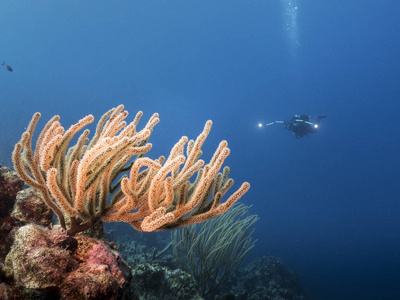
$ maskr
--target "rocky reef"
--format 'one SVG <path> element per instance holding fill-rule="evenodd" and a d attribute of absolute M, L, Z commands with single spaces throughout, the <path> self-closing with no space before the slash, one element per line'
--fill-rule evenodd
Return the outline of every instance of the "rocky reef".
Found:
<path fill-rule="evenodd" d="M 119 254 L 115 252 L 102 241 L 86 237 L 82 235 L 71 238 L 66 235 L 64 231 L 58 228 L 49 229 L 35 224 L 28 224 L 18 229 L 15 235 L 15 241 L 6 259 L 5 264 L 2 269 L 6 279 L 16 292 L 16 296 L 28 299 L 39 293 L 41 298 L 52 297 L 56 299 L 117 299 L 121 297 L 124 285 L 128 283 L 131 275 L 129 266 L 120 258 Z"/>
<path fill-rule="evenodd" d="M 133 272 L 117 251 L 118 247 L 115 243 L 107 243 L 100 234 L 95 238 L 88 237 L 86 233 L 72 237 L 68 236 L 65 230 L 52 224 L 52 212 L 33 188 L 23 189 L 23 183 L 14 172 L 7 168 L 0 166 L 0 237 L 1 241 L 0 256 L 0 299 L 4 300 L 25 299 L 86 299 L 123 299 L 172 299 L 202 299 L 197 295 L 196 283 L 191 276 L 180 270 L 173 270 L 154 264 L 136 264 L 140 262 L 156 262 L 156 248 L 145 246 L 135 242 L 123 244 L 123 248 L 132 265 L 136 265 Z M 162 256 L 162 260 L 170 259 L 170 256 Z M 140 261 L 137 257 L 140 252 Z M 136 280 L 131 280 L 133 275 Z"/>
<path fill-rule="evenodd" d="M 44 203 L 39 193 L 33 188 L 27 188 L 19 191 L 16 197 L 16 201 L 12 212 L 11 217 L 18 221 L 18 225 L 23 225 L 33 223 L 44 226 L 50 226 L 52 222 L 52 218 L 53 214 L 52 210 Z"/>
<path fill-rule="evenodd" d="M 16 225 L 16 221 L 11 217 L 11 213 L 13 209 L 16 199 L 17 194 L 23 187 L 23 182 L 18 177 L 15 172 L 13 172 L 8 168 L 0 165 L 0 262 L 3 262 L 5 257 L 9 250 L 12 242 L 10 235 L 11 232 Z"/>
<path fill-rule="evenodd" d="M 287 269 L 281 259 L 271 256 L 267 257 L 263 256 L 248 264 L 246 267 L 238 269 L 229 282 L 230 283 L 224 287 L 229 291 L 215 296 L 214 300 L 290 300 L 309 300 L 308 295 L 301 287 L 298 275 L 293 271 Z"/>
<path fill-rule="evenodd" d="M 156 300 L 160 299 L 167 300 L 174 300 L 178 299 L 183 300 L 202 300 L 203 298 L 198 294 L 197 285 L 193 277 L 180 269 L 172 270 L 165 267 L 162 267 L 157 264 L 138 264 L 132 271 L 132 282 L 131 287 L 134 293 L 138 294 L 140 300 Z"/>
<path fill-rule="evenodd" d="M 126 230 L 117 227 L 113 234 L 107 234 L 108 240 L 114 240 L 118 243 L 107 242 L 101 224 L 95 234 L 86 232 L 73 237 L 68 236 L 65 230 L 52 223 L 52 212 L 33 188 L 23 189 L 23 183 L 14 172 L 5 167 L 0 168 L 0 300 L 28 299 L 50 299 L 89 300 L 93 299 L 138 300 L 197 300 L 204 299 L 199 295 L 197 283 L 194 278 L 174 265 L 167 236 L 145 235 L 136 232 L 128 234 Z M 207 296 L 206 300 L 245 300 L 304 300 L 308 299 L 307 294 L 301 288 L 297 274 L 286 269 L 282 261 L 274 257 L 263 257 L 236 271 L 218 293 Z"/>

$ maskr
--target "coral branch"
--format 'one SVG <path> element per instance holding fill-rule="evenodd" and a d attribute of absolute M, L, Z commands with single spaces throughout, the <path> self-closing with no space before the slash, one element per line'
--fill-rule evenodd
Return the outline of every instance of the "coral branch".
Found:
<path fill-rule="evenodd" d="M 65 131 L 59 122 L 60 116 L 55 116 L 49 121 L 39 135 L 34 152 L 32 148 L 32 137 L 40 117 L 40 112 L 34 115 L 26 131 L 16 145 L 13 154 L 14 167 L 20 178 L 40 192 L 45 202 L 57 215 L 63 228 L 72 234 L 85 230 L 100 220 L 108 222 L 129 222 L 136 230 L 147 231 L 166 230 L 191 224 L 202 222 L 224 213 L 249 189 L 250 185 L 245 183 L 222 204 L 221 199 L 233 184 L 233 179 L 228 179 L 229 168 L 225 168 L 223 173 L 218 173 L 230 152 L 226 141 L 222 141 L 208 164 L 198 158 L 202 155 L 201 148 L 210 132 L 212 125 L 212 121 L 207 121 L 202 133 L 193 141 L 183 136 L 172 149 L 167 159 L 163 157 L 155 160 L 143 156 L 153 147 L 148 141 L 154 127 L 159 121 L 158 114 L 153 114 L 143 129 L 138 131 L 137 127 L 143 113 L 139 111 L 131 123 L 127 122 L 128 113 L 121 105 L 108 111 L 99 119 L 93 139 L 89 140 L 89 130 L 83 130 L 74 146 L 69 144 L 76 134 L 95 120 L 92 114 L 84 117 Z M 129 178 L 116 179 L 125 172 L 129 172 Z M 192 183 L 189 181 L 195 173 L 197 178 Z M 108 194 L 114 194 L 110 202 Z M 187 143 L 186 156 L 184 148 Z"/>

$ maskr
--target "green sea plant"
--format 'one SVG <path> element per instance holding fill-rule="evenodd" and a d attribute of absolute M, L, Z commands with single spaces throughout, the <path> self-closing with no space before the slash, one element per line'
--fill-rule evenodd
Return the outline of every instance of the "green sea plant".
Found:
<path fill-rule="evenodd" d="M 255 245 L 256 240 L 252 238 L 258 216 L 249 214 L 249 207 L 243 204 L 239 204 L 234 206 L 226 213 L 204 223 L 191 225 L 185 228 L 179 228 L 171 233 L 174 260 L 180 268 L 192 275 L 197 280 L 200 295 L 205 296 L 210 294 L 218 289 L 223 283 L 227 281 L 240 265 L 244 257 Z"/>

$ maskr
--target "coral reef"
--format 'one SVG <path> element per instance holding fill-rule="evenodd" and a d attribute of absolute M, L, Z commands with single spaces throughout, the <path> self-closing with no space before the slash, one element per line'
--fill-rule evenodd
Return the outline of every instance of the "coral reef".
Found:
<path fill-rule="evenodd" d="M 162 266 L 173 267 L 172 259 L 172 255 L 167 254 L 163 251 L 168 249 L 161 249 L 161 250 L 156 247 L 149 247 L 140 243 L 136 241 L 129 241 L 131 242 L 118 243 L 119 249 L 118 249 L 124 259 L 129 265 L 133 267 L 139 264 L 149 263 L 153 264 L 157 264 Z M 170 243 L 167 247 L 172 245 Z"/>
<path fill-rule="evenodd" d="M 23 188 L 23 181 L 21 181 L 15 172 L 10 171 L 10 169 L 6 167 L 2 167 L 0 164 L 0 262 L 3 262 L 5 257 L 9 250 L 11 245 L 12 239 L 10 239 L 10 233 L 15 225 L 15 221 L 10 215 L 14 206 L 15 201 L 17 193 Z"/>
<path fill-rule="evenodd" d="M 95 120 L 92 115 L 87 116 L 66 130 L 59 123 L 60 116 L 55 116 L 47 123 L 39 134 L 35 144 L 32 140 L 36 126 L 40 118 L 40 113 L 36 113 L 14 149 L 12 156 L 14 167 L 19 178 L 7 169 L 0 168 L 0 252 L 3 256 L 0 262 L 0 299 L 116 299 L 202 299 L 197 292 L 197 284 L 192 276 L 180 269 L 173 271 L 154 263 L 159 262 L 165 265 L 172 262 L 171 257 L 165 255 L 170 246 L 161 251 L 154 247 L 144 246 L 133 242 L 121 245 L 121 249 L 134 267 L 133 272 L 116 250 L 118 245 L 105 242 L 102 222 L 124 222 L 130 224 L 135 230 L 147 232 L 169 230 L 207 221 L 224 214 L 249 190 L 250 184 L 245 182 L 225 201 L 221 201 L 233 184 L 233 180 L 229 178 L 229 167 L 221 169 L 230 152 L 226 141 L 221 141 L 208 164 L 201 160 L 202 146 L 211 130 L 212 122 L 208 120 L 201 134 L 194 141 L 183 136 L 171 150 L 169 156 L 153 160 L 144 156 L 152 147 L 148 140 L 155 125 L 159 122 L 158 114 L 153 115 L 142 130 L 136 129 L 143 112 L 138 113 L 130 124 L 125 121 L 129 113 L 121 105 L 106 112 L 98 122 L 93 138 L 89 139 L 89 130 L 85 130 L 77 137 L 78 132 Z M 53 212 L 57 216 L 59 225 L 52 225 Z M 24 182 L 32 188 L 21 191 Z"/>
<path fill-rule="evenodd" d="M 14 219 L 18 220 L 19 225 L 25 225 L 29 223 L 33 223 L 44 226 L 50 226 L 52 219 L 53 213 L 51 209 L 46 205 L 42 199 L 41 195 L 33 188 L 30 188 L 19 191 L 16 198 L 16 202 L 12 211 L 11 215 Z"/>
<path fill-rule="evenodd" d="M 229 285 L 234 287 L 229 289 L 231 292 L 219 295 L 214 299 L 255 300 L 305 300 L 309 299 L 307 294 L 301 287 L 298 277 L 296 273 L 285 268 L 282 260 L 275 257 L 261 257 L 252 262 L 242 269 L 238 269 L 236 274 L 231 279 Z"/>
<path fill-rule="evenodd" d="M 0 210 L 0 217 L 5 217 L 3 216 L 9 215 L 12 209 L 16 195 L 23 187 L 23 181 L 17 176 L 16 172 L 12 171 L 8 168 L 0 165 L 0 199 L 2 199 Z"/>
<path fill-rule="evenodd" d="M 8 300 L 23 299 L 81 299 L 156 300 L 202 299 L 198 292 L 198 284 L 192 276 L 181 270 L 174 270 L 170 253 L 161 251 L 168 243 L 169 239 L 163 239 L 161 233 L 149 233 L 135 232 L 130 234 L 118 224 L 114 224 L 117 228 L 107 236 L 118 241 L 118 246 L 101 241 L 102 224 L 98 221 L 92 228 L 97 240 L 83 235 L 68 236 L 66 231 L 57 226 L 49 226 L 51 212 L 34 190 L 30 189 L 20 191 L 23 185 L 14 172 L 4 167 L 0 167 L 0 205 L 2 209 L 0 234 L 3 259 L 9 250 L 5 245 L 10 245 L 15 235 L 15 241 L 4 264 L 0 263 L 0 299 Z M 223 300 L 254 300 L 258 299 L 273 300 L 308 300 L 307 294 L 301 289 L 297 275 L 293 272 L 286 269 L 281 260 L 273 257 L 263 257 L 236 271 L 223 286 L 225 293 L 207 295 L 207 299 Z M 200 235 L 182 228 L 183 239 L 191 238 L 198 240 Z M 121 256 L 128 261 L 132 269 L 125 263 Z M 18 229 L 20 224 L 29 224 Z M 35 224 L 41 224 L 51 228 L 42 227 Z M 119 247 L 120 254 L 115 251 Z M 14 218 L 9 217 L 11 212 Z"/>
<path fill-rule="evenodd" d="M 131 287 L 139 297 L 140 300 L 157 300 L 161 299 L 166 300 L 202 300 L 197 291 L 197 286 L 195 280 L 188 274 L 181 270 L 169 270 L 168 268 L 162 267 L 156 264 L 138 264 L 132 271 L 132 276 Z"/>
<path fill-rule="evenodd" d="M 14 291 L 20 297 L 29 297 L 32 293 L 40 292 L 42 297 L 52 296 L 58 299 L 121 299 L 123 288 L 128 282 L 131 276 L 130 269 L 118 254 L 110 249 L 104 242 L 80 235 L 73 238 L 67 236 L 64 230 L 57 228 L 50 229 L 34 224 L 30 224 L 19 228 L 15 235 L 15 241 L 7 257 L 3 271 L 6 275 L 7 280 L 14 286 Z M 75 244 L 71 239 L 76 240 Z"/>

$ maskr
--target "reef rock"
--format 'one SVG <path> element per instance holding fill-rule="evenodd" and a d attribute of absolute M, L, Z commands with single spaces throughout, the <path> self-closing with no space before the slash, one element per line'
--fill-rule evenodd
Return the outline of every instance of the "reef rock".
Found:
<path fill-rule="evenodd" d="M 237 300 L 241 299 L 252 300 L 304 300 L 309 299 L 308 295 L 301 287 L 300 282 L 296 273 L 285 268 L 282 260 L 275 257 L 261 257 L 248 265 L 242 269 L 238 269 L 236 273 L 233 277 L 231 284 L 235 287 L 227 294 L 219 295 L 213 299 L 233 299 Z"/>
<path fill-rule="evenodd" d="M 9 215 L 13 207 L 15 198 L 17 193 L 23 188 L 23 181 L 20 180 L 16 173 L 16 172 L 11 171 L 9 168 L 0 166 L 0 196 L 1 202 L 0 217 L 5 217 L 3 216 Z"/>
<path fill-rule="evenodd" d="M 162 267 L 156 264 L 138 264 L 132 272 L 131 288 L 137 296 L 135 299 L 144 300 L 157 300 L 161 299 L 166 300 L 202 300 L 203 298 L 199 296 L 197 289 L 197 285 L 193 277 L 187 273 L 179 269 L 175 270 L 169 270 L 168 268 Z"/>
<path fill-rule="evenodd" d="M 1 283 L 0 286 L 0 299 L 5 300 L 13 299 L 13 296 L 11 287 L 5 283 Z"/>
<path fill-rule="evenodd" d="M 28 224 L 18 229 L 15 235 L 15 241 L 6 259 L 5 267 L 8 278 L 22 295 L 20 297 L 40 292 L 42 298 L 51 297 L 58 299 L 120 299 L 124 288 L 131 277 L 130 269 L 120 257 L 118 253 L 110 249 L 104 242 L 83 236 L 68 237 L 64 230 L 55 228 L 51 230 L 35 224 Z"/>
<path fill-rule="evenodd" d="M 0 165 L 0 262 L 4 261 L 4 259 L 10 248 L 11 244 L 11 240 L 9 239 L 9 235 L 11 231 L 15 225 L 15 221 L 10 217 L 15 201 L 17 193 L 23 188 L 23 182 L 19 178 L 16 173 L 7 168 Z"/>
<path fill-rule="evenodd" d="M 11 216 L 22 224 L 24 225 L 29 223 L 33 223 L 44 226 L 49 226 L 51 223 L 53 214 L 52 210 L 48 207 L 42 199 L 41 195 L 33 188 L 30 188 L 19 191 L 16 198 L 16 202 L 12 211 Z"/>

